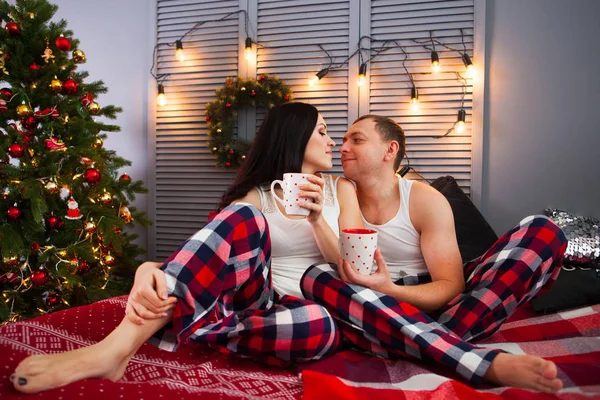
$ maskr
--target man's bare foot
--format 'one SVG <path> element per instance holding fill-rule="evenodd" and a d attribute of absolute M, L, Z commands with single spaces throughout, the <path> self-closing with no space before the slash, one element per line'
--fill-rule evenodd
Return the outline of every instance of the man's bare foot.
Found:
<path fill-rule="evenodd" d="M 495 357 L 491 365 L 484 376 L 484 379 L 492 383 L 502 386 L 530 389 L 550 393 L 560 390 L 563 386 L 562 381 L 557 378 L 557 366 L 552 362 L 536 356 L 528 355 L 517 355 L 502 353 Z"/>
<path fill-rule="evenodd" d="M 109 349 L 103 342 L 94 345 L 63 353 L 50 355 L 36 355 L 28 357 L 19 364 L 11 378 L 13 384 L 16 390 L 25 393 L 35 393 L 63 386 L 75 381 L 90 378 L 100 378 L 118 381 L 123 375 L 131 355 L 126 354 L 120 355 Z"/>

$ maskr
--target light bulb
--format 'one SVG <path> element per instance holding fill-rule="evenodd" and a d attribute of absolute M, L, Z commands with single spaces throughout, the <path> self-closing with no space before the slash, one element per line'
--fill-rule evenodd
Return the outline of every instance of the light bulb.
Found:
<path fill-rule="evenodd" d="M 462 58 L 463 62 L 467 70 L 467 73 L 469 77 L 473 78 L 475 74 L 475 71 L 473 63 L 467 53 L 463 53 Z"/>
<path fill-rule="evenodd" d="M 368 64 L 364 63 L 360 65 L 359 71 L 358 86 L 363 86 L 364 82 L 365 82 L 366 76 L 367 65 Z"/>
<path fill-rule="evenodd" d="M 163 106 L 167 104 L 167 98 L 164 92 L 164 88 L 163 84 L 158 84 L 158 88 L 157 103 L 158 106 Z"/>
<path fill-rule="evenodd" d="M 439 72 L 440 68 L 439 61 L 439 56 L 438 54 L 435 50 L 431 52 L 431 56 L 432 68 L 434 72 Z"/>
<path fill-rule="evenodd" d="M 418 91 L 416 87 L 414 85 L 411 89 L 411 99 L 412 109 L 416 111 L 417 110 L 419 109 L 418 98 Z"/>
<path fill-rule="evenodd" d="M 177 40 L 176 43 L 176 58 L 181 62 L 185 61 L 185 56 L 183 50 L 183 46 L 181 40 Z"/>
<path fill-rule="evenodd" d="M 250 37 L 247 37 L 245 41 L 245 48 L 246 58 L 247 60 L 251 60 L 252 58 L 252 41 Z"/>
<path fill-rule="evenodd" d="M 465 128 L 466 116 L 466 110 L 462 109 L 458 111 L 457 122 L 455 126 L 455 128 L 456 132 L 461 133 L 463 132 Z"/>
<path fill-rule="evenodd" d="M 315 86 L 329 71 L 329 69 L 327 68 L 323 68 L 314 76 L 309 80 L 309 86 Z"/>

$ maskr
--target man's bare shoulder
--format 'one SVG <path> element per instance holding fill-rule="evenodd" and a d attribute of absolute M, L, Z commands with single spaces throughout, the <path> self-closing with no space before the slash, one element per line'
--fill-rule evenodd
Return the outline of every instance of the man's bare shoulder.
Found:
<path fill-rule="evenodd" d="M 427 184 L 421 182 L 415 181 L 412 186 L 410 198 L 410 216 L 414 226 L 419 232 L 419 228 L 434 221 L 443 219 L 447 217 L 452 217 L 452 211 L 446 198 L 438 191 Z"/>

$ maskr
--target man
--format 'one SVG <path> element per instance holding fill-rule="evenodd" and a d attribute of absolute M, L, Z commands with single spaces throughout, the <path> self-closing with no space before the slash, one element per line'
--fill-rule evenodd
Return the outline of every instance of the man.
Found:
<path fill-rule="evenodd" d="M 357 346 L 385 357 L 401 356 L 432 360 L 447 366 L 475 384 L 483 380 L 503 386 L 521 387 L 548 392 L 558 391 L 562 386 L 554 363 L 535 356 L 509 354 L 498 350 L 480 348 L 467 341 L 491 336 L 518 305 L 529 300 L 549 281 L 556 280 L 566 245 L 565 236 L 555 224 L 543 216 L 528 217 L 497 241 L 487 253 L 463 266 L 455 235 L 453 214 L 447 201 L 439 192 L 425 184 L 398 178 L 396 174 L 405 152 L 404 132 L 397 123 L 386 117 L 368 115 L 358 119 L 344 136 L 341 151 L 345 176 L 354 181 L 365 227 L 378 230 L 378 251 L 374 254 L 378 269 L 373 275 L 361 275 L 354 271 L 347 262 L 339 261 L 338 273 L 328 264 L 314 265 L 305 274 L 301 283 L 304 296 L 325 306 L 340 323 L 345 336 Z"/>

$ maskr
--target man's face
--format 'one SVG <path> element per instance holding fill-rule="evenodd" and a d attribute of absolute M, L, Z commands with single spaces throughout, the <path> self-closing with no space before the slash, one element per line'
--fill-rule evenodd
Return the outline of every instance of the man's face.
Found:
<path fill-rule="evenodd" d="M 376 175 L 386 166 L 384 159 L 388 146 L 381 138 L 379 133 L 376 129 L 375 122 L 371 119 L 367 118 L 356 123 L 351 126 L 343 138 L 343 143 L 340 149 L 343 169 L 346 177 L 359 183 L 362 177 Z"/>

